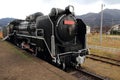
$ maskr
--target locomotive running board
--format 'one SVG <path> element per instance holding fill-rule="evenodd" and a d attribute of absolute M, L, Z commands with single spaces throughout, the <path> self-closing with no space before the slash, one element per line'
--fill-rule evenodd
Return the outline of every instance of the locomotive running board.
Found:
<path fill-rule="evenodd" d="M 4 41 L 8 38 L 10 38 L 8 37 L 14 34 L 9 34 L 3 38 L 2 41 Z"/>
<path fill-rule="evenodd" d="M 86 52 L 88 55 L 87 51 L 88 53 L 89 49 L 81 49 L 83 50 L 78 50 L 78 52 L 73 51 L 69 52 L 62 53 L 58 54 L 59 56 L 71 54 L 79 54 L 83 52 Z"/>
<path fill-rule="evenodd" d="M 2 41 L 4 41 L 10 36 L 7 36 L 3 38 Z"/>

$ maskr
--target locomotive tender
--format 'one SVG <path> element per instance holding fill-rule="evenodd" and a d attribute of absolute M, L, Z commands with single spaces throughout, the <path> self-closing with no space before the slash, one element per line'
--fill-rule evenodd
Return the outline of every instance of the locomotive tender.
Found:
<path fill-rule="evenodd" d="M 70 5 L 66 7 L 65 10 L 54 8 L 52 9 L 49 15 L 43 15 L 43 14 L 39 12 L 28 16 L 25 20 L 14 20 L 11 22 L 9 24 L 7 28 L 7 38 L 12 42 L 18 46 L 24 49 L 29 49 L 32 53 L 33 55 L 38 56 L 38 55 L 42 58 L 48 61 L 53 62 L 58 65 L 63 67 L 63 69 L 64 69 L 69 66 L 73 66 L 78 67 L 84 62 L 85 58 L 85 57 L 89 52 L 87 48 L 86 47 L 86 26 L 82 20 L 81 19 L 77 19 L 74 14 L 74 7 Z"/>

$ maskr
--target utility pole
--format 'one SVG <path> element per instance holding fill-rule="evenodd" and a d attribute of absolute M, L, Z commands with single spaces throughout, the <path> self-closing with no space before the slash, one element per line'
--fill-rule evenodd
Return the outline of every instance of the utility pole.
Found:
<path fill-rule="evenodd" d="M 100 45 L 102 45 L 102 33 L 103 21 L 103 10 L 104 4 L 101 4 L 101 18 L 100 31 Z"/>

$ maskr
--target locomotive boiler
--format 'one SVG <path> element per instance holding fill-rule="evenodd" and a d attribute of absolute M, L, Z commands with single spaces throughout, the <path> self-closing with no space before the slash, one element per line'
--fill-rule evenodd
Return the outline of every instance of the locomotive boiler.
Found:
<path fill-rule="evenodd" d="M 7 39 L 18 46 L 24 49 L 29 49 L 32 53 L 33 55 L 38 56 L 50 62 L 52 62 L 58 65 L 58 66 L 62 66 L 63 69 L 67 68 L 65 67 L 73 66 L 78 67 L 84 62 L 85 58 L 85 57 L 89 52 L 86 46 L 86 26 L 82 20 L 75 17 L 74 11 L 74 7 L 70 5 L 71 6 L 67 6 L 64 10 L 62 9 L 57 8 L 53 8 L 49 14 L 50 15 L 44 15 L 40 12 L 27 16 L 25 20 L 15 20 L 11 22 L 10 22 L 7 28 Z"/>

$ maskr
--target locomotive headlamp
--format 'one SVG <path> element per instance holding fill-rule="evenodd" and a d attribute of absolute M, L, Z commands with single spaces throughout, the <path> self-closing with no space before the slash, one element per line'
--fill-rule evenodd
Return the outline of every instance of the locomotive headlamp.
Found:
<path fill-rule="evenodd" d="M 65 11 L 68 13 L 74 13 L 74 7 L 71 5 L 69 5 L 69 6 L 65 8 Z"/>

